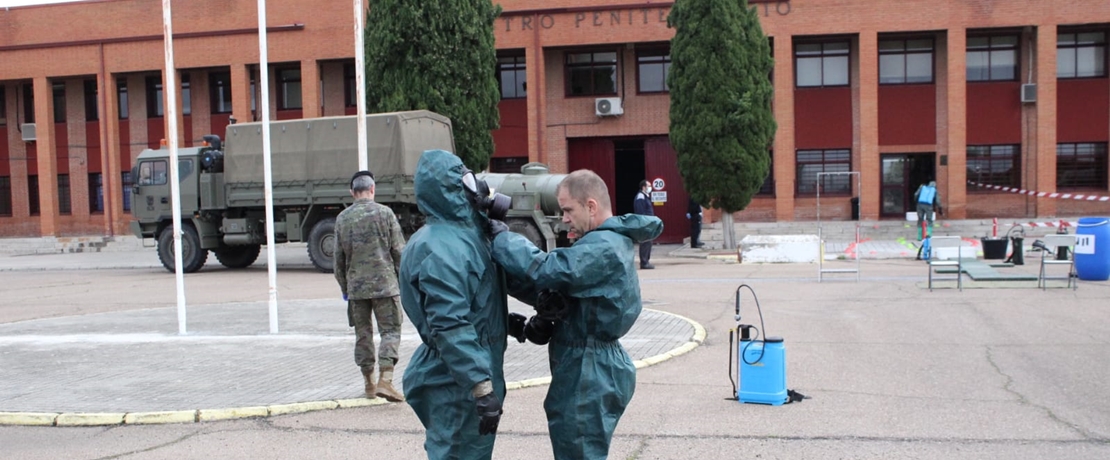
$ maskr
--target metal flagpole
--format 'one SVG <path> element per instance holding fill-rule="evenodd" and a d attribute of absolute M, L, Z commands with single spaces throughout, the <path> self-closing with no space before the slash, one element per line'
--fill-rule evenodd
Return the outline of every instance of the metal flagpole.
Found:
<path fill-rule="evenodd" d="M 354 7 L 355 61 L 357 121 L 357 138 L 359 165 L 359 170 L 368 170 L 367 145 L 366 107 L 365 86 L 365 56 L 364 33 L 364 21 L 366 14 L 362 0 L 354 0 Z"/>
<path fill-rule="evenodd" d="M 177 310 L 179 334 L 186 335 L 186 306 L 184 286 L 182 248 L 182 226 L 181 219 L 178 151 L 176 80 L 172 39 L 172 17 L 170 0 L 163 0 L 164 57 L 165 63 L 163 92 L 165 100 L 164 112 L 168 123 L 168 139 L 167 143 L 170 154 L 170 161 L 169 182 L 171 186 L 171 202 L 174 238 L 174 261 L 177 298 Z M 193 247 L 192 251 L 200 251 L 200 247 Z"/>
<path fill-rule="evenodd" d="M 268 52 L 266 25 L 266 0 L 258 0 L 258 19 L 260 58 L 259 68 L 260 72 L 259 82 L 261 90 L 261 95 L 259 104 L 262 115 L 262 127 L 264 170 L 264 192 L 266 212 L 266 236 L 269 288 L 268 292 L 269 318 L 270 333 L 275 334 L 279 332 L 278 321 L 276 279 L 276 266 L 272 180 L 271 141 L 270 136 L 269 91 Z"/>

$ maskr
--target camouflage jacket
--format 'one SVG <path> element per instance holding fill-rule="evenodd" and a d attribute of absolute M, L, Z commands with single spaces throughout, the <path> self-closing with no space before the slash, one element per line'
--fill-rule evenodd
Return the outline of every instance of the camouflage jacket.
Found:
<path fill-rule="evenodd" d="M 339 214 L 335 228 L 335 276 L 343 293 L 351 299 L 367 299 L 391 297 L 399 295 L 397 276 L 405 242 L 398 220 L 390 208 L 367 199 L 360 199 Z"/>

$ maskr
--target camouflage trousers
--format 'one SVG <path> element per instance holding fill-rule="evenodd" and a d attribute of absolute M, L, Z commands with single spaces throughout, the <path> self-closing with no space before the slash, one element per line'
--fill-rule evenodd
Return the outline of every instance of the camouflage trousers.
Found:
<path fill-rule="evenodd" d="M 357 365 L 365 372 L 372 373 L 376 362 L 380 358 L 382 368 L 393 368 L 398 360 L 398 353 L 403 317 L 399 296 L 385 298 L 371 299 L 359 299 L 351 300 L 356 340 L 354 352 L 354 359 Z M 376 320 L 380 336 L 380 353 L 376 356 L 373 338 L 374 332 L 374 327 L 371 316 Z"/>

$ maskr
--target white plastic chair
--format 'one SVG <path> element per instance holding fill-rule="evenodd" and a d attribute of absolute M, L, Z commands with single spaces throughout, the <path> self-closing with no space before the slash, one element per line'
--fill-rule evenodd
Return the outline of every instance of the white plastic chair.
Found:
<path fill-rule="evenodd" d="M 958 236 L 934 236 L 930 238 L 930 245 L 931 251 L 930 258 L 927 262 L 929 273 L 928 289 L 932 292 L 934 276 L 934 267 L 939 266 L 955 266 L 957 269 L 956 275 L 957 287 L 962 292 L 962 262 L 959 249 L 962 244 L 962 239 Z M 942 260 L 935 258 L 939 248 L 956 248 L 957 255 L 955 260 Z M 942 278 L 945 280 L 951 280 L 954 278 Z"/>
<path fill-rule="evenodd" d="M 1057 260 L 1046 252 L 1042 252 L 1042 255 L 1038 280 L 1038 286 L 1043 290 L 1047 290 L 1047 280 L 1052 279 L 1062 280 L 1066 278 L 1058 276 L 1054 277 L 1047 276 L 1047 266 L 1052 265 L 1068 265 L 1068 272 L 1066 277 L 1068 288 L 1077 289 L 1078 285 L 1077 281 L 1072 281 L 1075 277 L 1074 258 L 1074 251 L 1077 241 L 1077 235 L 1046 235 L 1042 240 L 1045 246 L 1051 250 L 1058 251 L 1060 246 L 1068 248 L 1069 256 L 1067 260 Z"/>

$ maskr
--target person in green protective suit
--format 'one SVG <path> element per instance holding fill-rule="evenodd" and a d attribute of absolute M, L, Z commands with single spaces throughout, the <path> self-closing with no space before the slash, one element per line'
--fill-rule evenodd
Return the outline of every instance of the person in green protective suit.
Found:
<path fill-rule="evenodd" d="M 633 395 L 635 387 L 635 366 L 618 340 L 629 331 L 642 309 L 634 252 L 637 244 L 654 239 L 663 231 L 662 221 L 655 216 L 635 215 L 613 216 L 605 182 L 590 170 L 579 170 L 568 175 L 557 187 L 557 198 L 564 218 L 578 239 L 572 246 L 543 252 L 522 236 L 507 231 L 503 224 L 495 221 L 491 227 L 493 258 L 515 282 L 532 283 L 534 292 L 549 290 L 559 292 L 577 302 L 550 329 L 549 357 L 552 379 L 544 404 L 555 459 L 603 459 L 607 457 L 612 436 L 618 422 Z"/>
<path fill-rule="evenodd" d="M 474 205 L 473 193 L 463 180 L 467 175 L 472 185 L 475 179 L 456 155 L 442 150 L 429 150 L 420 157 L 415 174 L 415 191 L 419 209 L 426 217 L 426 224 L 411 237 L 402 255 L 399 277 L 401 300 L 405 312 L 418 332 L 422 342 L 415 351 L 403 375 L 404 396 L 426 429 L 425 449 L 429 459 L 491 459 L 505 388 L 503 364 L 507 340 L 507 298 L 502 273 L 492 261 L 486 233 L 489 220 Z"/>

